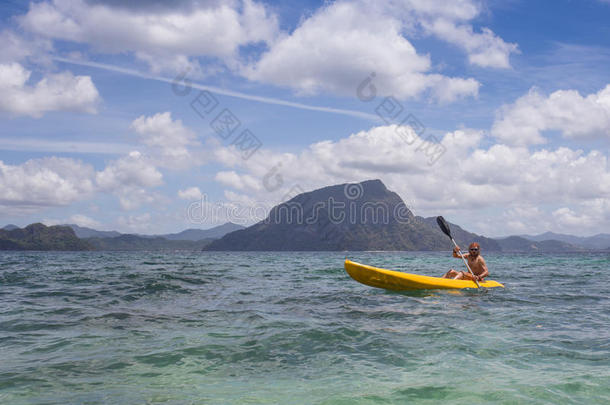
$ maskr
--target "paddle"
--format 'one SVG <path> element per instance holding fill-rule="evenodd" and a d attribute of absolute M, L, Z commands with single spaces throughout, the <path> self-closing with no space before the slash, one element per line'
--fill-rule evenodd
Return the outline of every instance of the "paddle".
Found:
<path fill-rule="evenodd" d="M 467 262 L 463 256 L 460 249 L 459 248 L 453 238 L 448 224 L 442 216 L 438 216 L 436 219 L 439 226 L 443 232 L 444 233 L 449 237 L 455 246 L 458 250 L 459 254 L 471 275 L 475 277 L 474 281 L 479 289 L 481 287 L 476 279 L 476 277 L 470 268 Z"/>

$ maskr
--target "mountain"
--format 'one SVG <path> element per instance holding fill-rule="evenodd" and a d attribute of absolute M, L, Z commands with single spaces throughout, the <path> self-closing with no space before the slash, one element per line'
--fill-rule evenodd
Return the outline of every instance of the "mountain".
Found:
<path fill-rule="evenodd" d="M 8 224 L 1 229 L 3 230 L 10 231 L 12 230 L 19 229 L 19 227 L 15 225 L 11 224 Z"/>
<path fill-rule="evenodd" d="M 206 239 L 218 239 L 231 232 L 243 229 L 246 227 L 229 222 L 225 223 L 225 224 L 204 230 L 202 229 L 188 229 L 178 233 L 158 235 L 169 240 L 185 240 L 196 241 Z"/>
<path fill-rule="evenodd" d="M 161 235 L 136 235 L 142 238 L 161 238 L 169 240 L 197 241 L 207 239 L 215 239 L 220 238 L 226 234 L 245 227 L 229 222 L 222 225 L 212 228 L 204 230 L 200 229 L 190 229 L 177 233 Z M 122 234 L 116 231 L 100 231 L 87 227 L 83 227 L 73 224 L 64 225 L 73 229 L 77 237 L 82 239 L 95 238 L 116 238 L 124 234 Z M 122 239 L 119 239 L 114 242 L 120 241 Z"/>
<path fill-rule="evenodd" d="M 610 247 L 610 234 L 599 234 L 588 237 L 582 237 L 565 234 L 559 234 L 551 232 L 547 232 L 539 235 L 519 235 L 522 237 L 534 241 L 555 240 L 567 243 L 587 249 L 605 249 Z"/>
<path fill-rule="evenodd" d="M 598 234 L 593 236 L 585 238 L 585 247 L 590 246 L 596 249 L 609 250 L 610 248 L 610 234 Z"/>
<path fill-rule="evenodd" d="M 114 231 L 100 231 L 90 228 L 86 227 L 82 227 L 74 224 L 67 224 L 67 226 L 73 229 L 77 237 L 82 238 L 80 239 L 96 237 L 100 238 L 115 237 L 121 235 L 121 233 Z"/>
<path fill-rule="evenodd" d="M 335 185 L 304 193 L 274 207 L 266 219 L 248 228 L 230 233 L 208 245 L 204 250 L 233 250 L 237 251 L 252 250 L 305 251 L 354 250 L 450 250 L 452 246 L 450 241 L 438 228 L 435 222 L 432 227 L 430 219 L 414 216 L 399 196 L 390 190 L 379 180 L 369 180 L 361 183 Z M 464 244 L 480 237 L 455 226 L 457 236 Z M 482 242 L 493 249 L 500 249 L 492 240 L 485 238 Z"/>
<path fill-rule="evenodd" d="M 68 251 L 91 250 L 123 251 L 146 250 L 194 250 L 199 251 L 214 239 L 208 238 L 197 241 L 183 240 L 170 240 L 160 237 L 132 235 L 127 234 L 123 235 L 116 232 L 110 232 L 98 231 L 88 228 L 79 227 L 75 225 L 67 226 L 46 226 L 37 222 L 22 229 L 18 228 L 10 230 L 0 229 L 0 250 L 64 250 Z M 76 227 L 81 235 L 93 234 L 101 236 L 82 238 L 78 237 L 73 227 Z M 115 233 L 119 236 L 106 236 L 114 234 Z"/>
<path fill-rule="evenodd" d="M 468 246 L 471 242 L 479 242 L 482 251 L 498 251 L 502 250 L 500 245 L 497 240 L 472 233 L 467 231 L 455 224 L 449 223 L 452 235 L 457 244 L 462 250 L 466 250 Z M 425 223 L 431 228 L 431 231 L 441 233 L 443 237 L 448 238 L 441 232 L 436 220 L 436 217 L 428 217 L 426 218 L 422 218 Z"/>
<path fill-rule="evenodd" d="M 210 243 L 212 239 L 205 239 L 197 241 L 181 240 L 170 240 L 160 237 L 144 236 L 128 234 L 124 234 L 116 237 L 104 237 L 88 238 L 84 240 L 96 250 L 113 251 L 143 251 L 176 250 L 195 250 L 199 251 Z"/>
<path fill-rule="evenodd" d="M 78 238 L 70 227 L 64 226 L 46 226 L 40 223 L 36 223 L 27 226 L 23 229 L 19 228 L 10 230 L 0 229 L 0 250 L 66 250 L 70 251 L 79 250 L 92 250 L 93 248 L 90 244 L 85 241 Z"/>
<path fill-rule="evenodd" d="M 518 236 L 513 236 L 501 239 L 497 239 L 497 241 L 500 245 L 502 251 L 507 252 L 526 252 L 530 253 L 537 252 L 553 253 L 564 252 L 585 251 L 582 247 L 577 246 L 558 240 L 550 240 L 534 241 Z"/>

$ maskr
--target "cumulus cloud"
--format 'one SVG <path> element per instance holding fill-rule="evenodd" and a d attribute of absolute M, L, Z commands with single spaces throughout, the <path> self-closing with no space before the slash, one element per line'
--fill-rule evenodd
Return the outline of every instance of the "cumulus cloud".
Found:
<path fill-rule="evenodd" d="M 0 32 L 0 42 L 3 48 L 0 54 L 0 63 L 22 62 L 27 60 L 31 60 L 45 64 L 50 62 L 49 57 L 49 52 L 53 49 L 51 41 L 48 39 L 37 37 L 29 37 L 27 39 L 11 30 L 6 29 Z"/>
<path fill-rule="evenodd" d="M 202 194 L 201 190 L 197 187 L 190 187 L 188 188 L 183 190 L 179 190 L 178 193 L 178 197 L 185 200 L 196 200 L 202 198 Z"/>
<path fill-rule="evenodd" d="M 22 28 L 43 37 L 89 44 L 98 52 L 107 53 L 135 52 L 142 59 L 149 62 L 154 71 L 187 67 L 197 71 L 198 63 L 190 57 L 206 56 L 219 59 L 229 65 L 237 63 L 239 48 L 246 45 L 269 42 L 274 39 L 278 30 L 278 20 L 264 5 L 251 0 L 192 3 L 191 7 L 117 7 L 113 4 L 87 2 L 83 0 L 54 0 L 50 2 L 31 3 L 29 11 L 19 19 Z M 176 57 L 178 62 L 167 62 Z"/>
<path fill-rule="evenodd" d="M 467 53 L 469 63 L 483 67 L 510 68 L 510 54 L 518 52 L 518 46 L 503 40 L 486 27 L 476 30 L 470 22 L 482 12 L 477 2 L 470 0 L 464 0 L 448 3 L 444 1 L 414 0 L 379 2 L 355 1 L 340 1 L 325 5 L 304 21 L 292 33 L 281 36 L 258 61 L 246 67 L 241 73 L 250 79 L 291 88 L 303 94 L 314 94 L 323 92 L 354 95 L 356 86 L 373 71 L 377 75 L 375 85 L 381 94 L 404 98 L 413 97 L 426 92 L 433 99 L 443 102 L 452 102 L 459 98 L 477 95 L 480 84 L 473 78 L 449 77 L 432 72 L 430 56 L 418 53 L 408 39 L 424 36 L 433 36 L 461 48 Z"/>
<path fill-rule="evenodd" d="M 560 230 L 564 230 L 569 231 L 575 229 L 580 229 L 592 233 L 599 232 L 600 225 L 607 224 L 610 219 L 610 199 L 606 198 L 597 198 L 583 202 L 574 208 L 564 206 L 556 210 L 552 213 L 554 219 Z"/>
<path fill-rule="evenodd" d="M 532 89 L 525 95 L 516 100 L 513 104 L 503 106 L 500 110 L 491 130 L 493 136 L 505 143 L 518 145 L 541 144 L 546 142 L 546 138 L 541 134 L 545 131 L 559 131 L 564 137 L 571 138 L 593 137 L 606 138 L 610 137 L 610 84 L 597 92 L 583 97 L 576 90 L 558 90 L 547 96 L 540 94 L 538 90 Z"/>
<path fill-rule="evenodd" d="M 132 122 L 131 127 L 139 134 L 142 141 L 145 145 L 149 146 L 158 154 L 160 163 L 166 166 L 175 167 L 186 167 L 201 163 L 202 158 L 201 151 L 195 148 L 202 145 L 197 141 L 195 133 L 183 125 L 181 120 L 173 120 L 170 112 L 165 112 L 156 114 L 152 116 L 141 116 Z M 192 155 L 195 149 L 197 156 Z"/>
<path fill-rule="evenodd" d="M 120 203 L 123 209 L 130 210 L 137 208 L 143 203 L 150 203 L 155 201 L 155 196 L 148 191 L 148 189 L 159 186 L 163 184 L 163 177 L 161 173 L 147 158 L 137 151 L 133 151 L 129 155 L 112 162 L 108 164 L 104 170 L 96 173 L 96 183 L 101 191 L 111 192 L 118 195 Z"/>
<path fill-rule="evenodd" d="M 425 26 L 427 30 L 442 39 L 463 48 L 468 54 L 468 59 L 471 64 L 483 67 L 502 68 L 510 68 L 510 63 L 509 58 L 510 54 L 518 51 L 517 44 L 507 43 L 497 36 L 488 28 L 482 28 L 480 33 L 474 33 L 472 25 L 457 25 L 452 21 L 439 18 L 427 23 L 426 21 Z"/>
<path fill-rule="evenodd" d="M 117 221 L 119 226 L 133 232 L 149 232 L 152 228 L 152 224 L 151 217 L 150 213 L 145 213 L 138 215 L 120 216 Z"/>
<path fill-rule="evenodd" d="M 431 63 L 429 56 L 419 54 L 410 42 L 401 34 L 402 22 L 375 8 L 359 2 L 337 2 L 323 7 L 305 21 L 290 34 L 280 39 L 255 63 L 245 68 L 242 72 L 249 79 L 293 88 L 302 94 L 331 93 L 355 95 L 357 85 L 372 72 L 376 73 L 375 86 L 380 94 L 402 98 L 413 97 L 427 91 L 442 101 L 452 101 L 460 97 L 478 95 L 479 83 L 473 79 L 453 78 L 430 73 Z"/>
<path fill-rule="evenodd" d="M 162 174 L 151 164 L 147 160 L 139 151 L 133 151 L 127 156 L 110 163 L 104 170 L 96 174 L 96 179 L 99 186 L 105 190 L 111 190 L 123 187 L 152 187 L 162 185 Z"/>
<path fill-rule="evenodd" d="M 25 115 L 37 118 L 50 111 L 73 111 L 89 113 L 96 113 L 96 106 L 100 99 L 97 89 L 89 76 L 75 76 L 69 72 L 64 72 L 46 75 L 35 85 L 28 84 L 32 72 L 25 69 L 21 64 L 14 62 L 7 64 L 0 64 L 0 111 L 4 111 L 16 116 Z"/>
<path fill-rule="evenodd" d="M 227 186 L 240 190 L 254 190 L 259 191 L 262 189 L 262 185 L 260 179 L 256 177 L 247 174 L 241 175 L 234 171 L 221 171 L 216 174 L 215 179 L 219 182 Z"/>
<path fill-rule="evenodd" d="M 84 215 L 80 214 L 75 214 L 70 217 L 67 221 L 64 221 L 64 223 L 75 224 L 82 227 L 87 227 L 94 228 L 102 226 L 102 224 L 94 219 Z"/>
<path fill-rule="evenodd" d="M 90 199 L 98 192 L 105 192 L 117 195 L 122 209 L 131 210 L 137 208 L 142 204 L 162 201 L 163 197 L 155 193 L 154 188 L 163 184 L 163 176 L 150 160 L 137 151 L 116 160 L 109 162 L 103 170 L 96 172 L 92 166 L 76 159 L 52 157 L 40 159 L 32 159 L 18 165 L 11 165 L 0 161 L 0 207 L 7 212 L 17 214 L 29 213 L 49 207 L 64 206 L 80 201 Z M 68 221 L 84 226 L 99 226 L 95 220 L 80 214 L 71 217 Z"/>
<path fill-rule="evenodd" d="M 422 27 L 425 34 L 431 35 L 449 43 L 453 44 L 467 52 L 469 63 L 487 68 L 510 68 L 510 54 L 519 52 L 517 44 L 506 42 L 495 34 L 487 27 L 482 27 L 478 33 L 470 22 L 481 13 L 480 3 L 472 0 L 460 0 L 449 3 L 441 0 L 405 0 L 407 1 L 390 2 L 390 8 L 395 12 L 403 15 L 404 19 L 415 20 Z"/>
<path fill-rule="evenodd" d="M 485 67 L 509 67 L 510 54 L 518 51 L 515 44 L 507 43 L 487 28 L 475 29 L 470 22 L 481 13 L 478 3 L 473 0 L 451 2 L 411 0 L 373 3 L 359 0 L 326 3 L 290 33 L 280 31 L 278 16 L 261 3 L 250 0 L 221 0 L 209 2 L 182 2 L 171 4 L 124 4 L 112 1 L 54 0 L 31 4 L 27 13 L 18 19 L 22 29 L 41 38 L 70 41 L 90 45 L 94 52 L 112 54 L 128 52 L 149 65 L 152 72 L 188 73 L 192 77 L 202 77 L 227 68 L 252 80 L 291 88 L 302 94 L 331 93 L 352 96 L 359 82 L 371 72 L 377 72 L 377 84 L 380 94 L 406 98 L 426 93 L 433 99 L 446 102 L 477 95 L 480 84 L 473 78 L 449 77 L 433 71 L 429 55 L 417 52 L 407 37 L 434 36 L 457 46 L 467 52 L 470 63 Z"/>
<path fill-rule="evenodd" d="M 457 0 L 449 2 L 441 0 L 400 0 L 383 3 L 386 10 L 395 16 L 399 16 L 403 22 L 408 33 L 412 35 L 423 35 L 432 36 L 456 46 L 467 52 L 469 63 L 487 68 L 510 68 L 510 54 L 519 52 L 517 44 L 506 42 L 486 27 L 476 30 L 470 22 L 480 15 L 482 10 L 480 2 L 471 0 Z"/>
<path fill-rule="evenodd" d="M 0 206 L 18 208 L 25 210 L 36 210 L 44 207 L 59 206 L 64 206 L 90 197 L 96 188 L 93 181 L 94 173 L 93 167 L 78 160 L 64 158 L 50 157 L 41 159 L 31 159 L 20 165 L 9 165 L 0 161 Z"/>
<path fill-rule="evenodd" d="M 585 152 L 564 147 L 531 151 L 526 148 L 499 144 L 484 148 L 484 132 L 467 129 L 454 131 L 439 137 L 440 145 L 429 144 L 411 131 L 407 135 L 397 126 L 383 126 L 360 132 L 336 141 L 323 141 L 311 145 L 299 153 L 279 153 L 261 149 L 246 162 L 238 162 L 231 159 L 229 153 L 217 153 L 217 160 L 233 169 L 218 172 L 216 180 L 228 188 L 270 205 L 277 203 L 293 188 L 306 191 L 328 185 L 374 178 L 381 178 L 389 188 L 397 192 L 418 215 L 436 215 L 446 213 L 464 226 L 489 231 L 494 235 L 502 234 L 500 228 L 492 230 L 493 221 L 486 223 L 481 218 L 495 218 L 499 206 L 506 210 L 521 209 L 520 214 L 530 213 L 529 217 L 518 218 L 512 214 L 513 224 L 499 224 L 502 229 L 520 230 L 519 221 L 532 228 L 538 225 L 543 229 L 558 229 L 552 213 L 545 208 L 544 215 L 536 217 L 534 207 L 567 207 L 581 214 L 586 213 L 585 204 L 610 197 L 610 172 L 607 156 L 598 151 Z M 604 226 L 610 226 L 607 220 Z"/>

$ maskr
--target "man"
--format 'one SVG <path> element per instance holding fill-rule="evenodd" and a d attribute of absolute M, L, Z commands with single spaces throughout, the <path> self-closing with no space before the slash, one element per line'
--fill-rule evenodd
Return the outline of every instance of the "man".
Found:
<path fill-rule="evenodd" d="M 474 277 L 467 271 L 461 271 L 459 272 L 453 269 L 449 270 L 443 277 L 444 278 L 471 280 L 484 281 L 484 278 L 488 276 L 489 272 L 485 260 L 480 254 L 480 244 L 474 242 L 469 245 L 469 253 L 462 254 L 462 257 L 466 258 L 469 266 L 475 276 Z M 453 257 L 460 258 L 459 251 L 459 247 L 455 247 L 453 250 Z"/>

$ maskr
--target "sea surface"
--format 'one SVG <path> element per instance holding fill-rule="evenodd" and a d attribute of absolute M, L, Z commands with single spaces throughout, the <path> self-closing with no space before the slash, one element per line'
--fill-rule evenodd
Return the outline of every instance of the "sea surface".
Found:
<path fill-rule="evenodd" d="M 306 253 L 134 252 L 0 252 L 0 404 L 436 404 L 610 404 L 610 255 L 606 253 L 576 254 L 485 254 L 493 279 L 505 283 L 506 289 L 396 293 L 365 286 L 354 281 L 343 271 L 344 252 Z M 461 261 L 451 258 L 451 253 L 425 252 L 348 253 L 351 260 L 413 273 L 439 276 L 451 267 L 460 268 Z"/>

